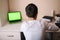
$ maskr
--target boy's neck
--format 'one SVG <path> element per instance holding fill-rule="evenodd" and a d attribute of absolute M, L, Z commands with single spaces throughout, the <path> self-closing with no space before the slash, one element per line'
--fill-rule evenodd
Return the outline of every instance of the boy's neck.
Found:
<path fill-rule="evenodd" d="M 28 18 L 29 21 L 35 20 L 37 19 L 32 18 Z"/>

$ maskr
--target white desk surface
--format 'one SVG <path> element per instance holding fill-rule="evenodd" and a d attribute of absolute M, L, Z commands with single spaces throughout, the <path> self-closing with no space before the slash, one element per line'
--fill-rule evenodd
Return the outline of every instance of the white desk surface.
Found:
<path fill-rule="evenodd" d="M 0 31 L 20 31 L 20 29 L 21 23 L 15 23 L 11 24 L 7 23 L 5 26 L 1 27 L 0 26 Z"/>

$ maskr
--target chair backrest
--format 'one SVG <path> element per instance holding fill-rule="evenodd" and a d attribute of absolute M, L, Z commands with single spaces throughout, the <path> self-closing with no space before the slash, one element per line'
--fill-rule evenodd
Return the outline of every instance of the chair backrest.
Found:
<path fill-rule="evenodd" d="M 21 40 L 26 40 L 26 39 L 23 32 L 19 33 L 21 34 Z"/>

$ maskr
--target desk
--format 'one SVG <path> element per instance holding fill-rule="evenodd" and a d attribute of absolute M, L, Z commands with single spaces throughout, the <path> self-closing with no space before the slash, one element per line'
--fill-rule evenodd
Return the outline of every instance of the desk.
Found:
<path fill-rule="evenodd" d="M 12 24 L 8 24 L 8 22 L 5 26 L 1 27 L 0 28 L 0 40 L 20 40 L 20 27 L 21 23 Z"/>
<path fill-rule="evenodd" d="M 46 32 L 60 32 L 60 28 L 58 31 L 52 31 L 46 30 Z"/>
<path fill-rule="evenodd" d="M 57 31 L 50 31 L 46 30 L 46 31 L 48 38 L 47 40 L 60 40 L 60 29 Z"/>

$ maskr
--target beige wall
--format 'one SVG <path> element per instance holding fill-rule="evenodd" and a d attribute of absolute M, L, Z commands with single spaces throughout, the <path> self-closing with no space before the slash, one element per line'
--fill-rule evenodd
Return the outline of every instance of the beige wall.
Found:
<path fill-rule="evenodd" d="M 60 10 L 60 0 L 59 0 L 59 10 Z M 59 11 L 60 12 L 60 11 Z"/>
<path fill-rule="evenodd" d="M 0 7 L 0 28 L 1 26 L 1 5 Z M 0 1 L 0 6 L 1 4 L 1 0 Z"/>
<path fill-rule="evenodd" d="M 60 12 L 60 0 L 59 1 L 59 14 Z"/>
<path fill-rule="evenodd" d="M 59 0 L 9 0 L 10 10 L 11 11 L 21 11 L 23 16 L 23 20 L 24 18 L 26 21 L 27 18 L 25 14 L 25 8 L 29 3 L 33 3 L 37 5 L 38 9 L 38 18 L 39 20 L 42 16 L 47 15 L 52 16 L 53 15 L 51 11 L 54 10 L 57 12 L 55 13 L 59 13 L 59 7 L 58 3 L 59 5 Z"/>
<path fill-rule="evenodd" d="M 0 21 L 1 24 L 0 25 L 4 25 L 5 24 L 7 20 L 7 16 L 8 8 L 8 1 L 6 0 L 0 0 L 0 17 L 1 23 Z"/>

